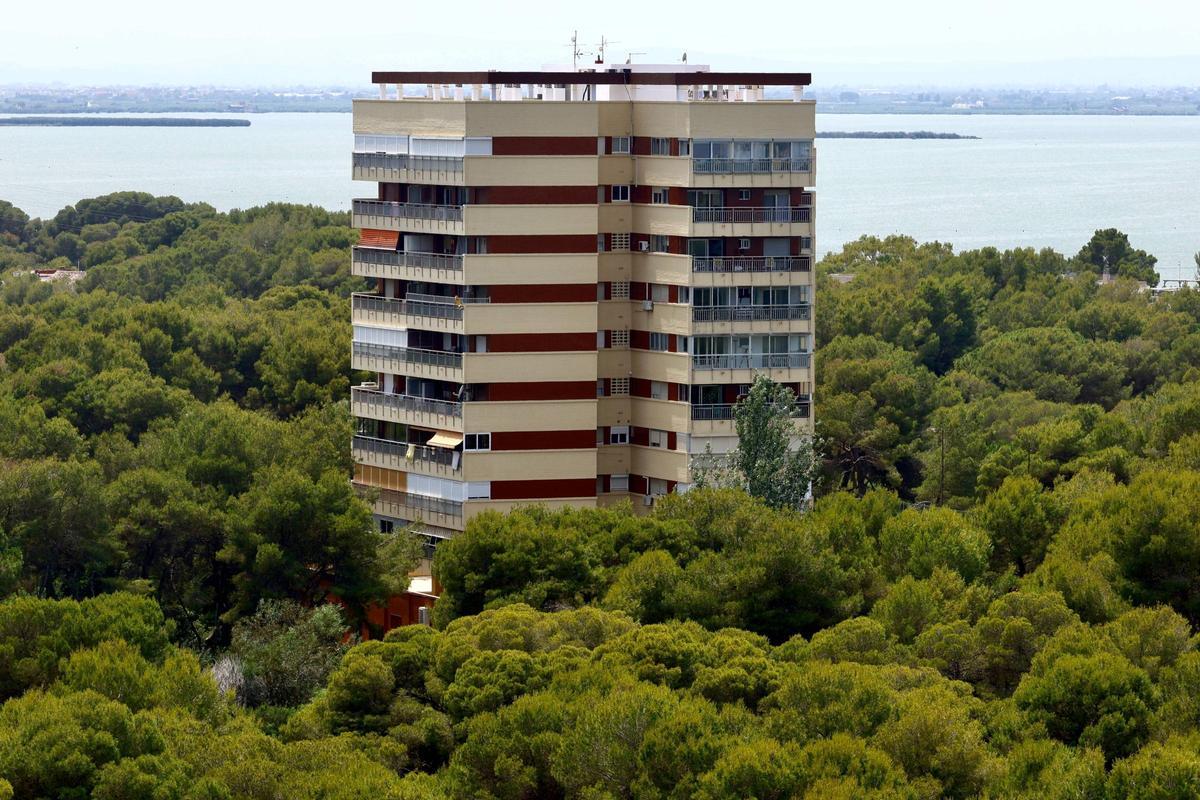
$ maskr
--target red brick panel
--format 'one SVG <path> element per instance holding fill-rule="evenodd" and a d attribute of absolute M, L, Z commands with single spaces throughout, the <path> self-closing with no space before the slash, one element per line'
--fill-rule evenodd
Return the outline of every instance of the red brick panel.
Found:
<path fill-rule="evenodd" d="M 540 381 L 525 383 L 488 383 L 488 400 L 497 402 L 512 401 L 545 400 L 595 399 L 596 395 L 596 383 L 592 381 L 573 381 L 551 382 Z"/>
<path fill-rule="evenodd" d="M 597 155 L 597 140 L 593 137 L 492 137 L 492 154 L 496 156 L 536 156 L 559 155 Z"/>
<path fill-rule="evenodd" d="M 580 332 L 576 333 L 538 333 L 516 334 L 489 334 L 487 338 L 487 351 L 492 352 L 531 352 L 567 352 L 592 351 L 596 350 L 596 332 Z"/>
<path fill-rule="evenodd" d="M 491 481 L 491 499 L 496 500 L 517 500 L 574 497 L 594 497 L 596 493 L 596 482 L 594 478 L 582 478 L 578 479 Z"/>
<path fill-rule="evenodd" d="M 596 283 L 579 283 L 573 284 L 507 285 L 490 285 L 489 296 L 491 303 L 532 303 L 555 302 L 595 302 L 597 298 Z"/>
<path fill-rule="evenodd" d="M 596 432 L 592 429 L 585 430 L 500 432 L 492 432 L 492 451 L 592 449 L 596 448 Z"/>

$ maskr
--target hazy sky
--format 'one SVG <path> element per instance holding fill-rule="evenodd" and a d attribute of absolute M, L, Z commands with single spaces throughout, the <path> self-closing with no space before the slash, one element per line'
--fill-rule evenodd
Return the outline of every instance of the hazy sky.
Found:
<path fill-rule="evenodd" d="M 259 85 L 366 85 L 372 69 L 421 68 L 531 68 L 570 60 L 569 37 L 577 28 L 589 51 L 603 34 L 613 40 L 609 58 L 672 61 L 686 50 L 690 61 L 725 68 L 809 69 L 818 84 L 852 83 L 865 85 L 930 84 L 1200 84 L 1200 4 L 1195 0 L 997 0 L 985 3 L 974 0 L 759 0 L 755 2 L 657 2 L 637 0 L 484 3 L 455 1 L 330 2 L 326 0 L 206 0 L 187 4 L 160 0 L 59 0 L 53 4 L 8 0 L 0 16 L 0 83 L 61 81 L 72 84 L 129 83 Z"/>

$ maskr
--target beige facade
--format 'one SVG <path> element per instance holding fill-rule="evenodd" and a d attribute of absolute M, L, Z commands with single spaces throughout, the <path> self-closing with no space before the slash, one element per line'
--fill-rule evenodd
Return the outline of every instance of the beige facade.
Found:
<path fill-rule="evenodd" d="M 453 535 L 477 514 L 539 501 L 553 508 L 632 503 L 640 511 L 651 507 L 655 495 L 689 488 L 693 456 L 710 444 L 721 453 L 734 443 L 732 409 L 737 397 L 761 372 L 793 387 L 810 408 L 815 198 L 814 105 L 801 99 L 767 100 L 762 86 L 726 84 L 702 68 L 671 73 L 633 68 L 621 90 L 590 74 L 479 83 L 474 77 L 429 79 L 435 73 L 407 73 L 380 82 L 382 99 L 354 101 L 352 177 L 364 187 L 351 218 L 363 234 L 350 268 L 374 287 L 352 299 L 353 367 L 373 375 L 353 392 L 355 484 L 372 496 L 376 515 L 384 527 L 416 522 L 434 538 Z M 424 83 L 423 98 L 406 96 Z"/>

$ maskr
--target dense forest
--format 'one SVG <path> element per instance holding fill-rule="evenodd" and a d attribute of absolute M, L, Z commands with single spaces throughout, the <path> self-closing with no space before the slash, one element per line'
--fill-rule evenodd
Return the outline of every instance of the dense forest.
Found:
<path fill-rule="evenodd" d="M 226 213 L 169 198 L 126 193 L 81 202 L 44 221 L 0 202 L 0 599 L 0 798 L 494 798 L 498 800 L 656 798 L 1188 798 L 1200 795 L 1200 292 L 1150 293 L 1155 261 L 1116 230 L 1101 230 L 1073 256 L 1030 250 L 954 252 L 950 245 L 865 237 L 817 265 L 817 502 L 796 509 L 798 493 L 705 488 L 665 498 L 645 517 L 627 508 L 481 515 L 436 554 L 434 570 L 444 587 L 433 621 L 363 643 L 346 637 L 367 603 L 401 587 L 415 555 L 411 537 L 373 532 L 368 506 L 348 485 L 349 244 L 346 216 L 286 204 Z M 80 283 L 38 281 L 31 268 L 84 268 Z M 348 603 L 321 605 L 330 587 Z"/>

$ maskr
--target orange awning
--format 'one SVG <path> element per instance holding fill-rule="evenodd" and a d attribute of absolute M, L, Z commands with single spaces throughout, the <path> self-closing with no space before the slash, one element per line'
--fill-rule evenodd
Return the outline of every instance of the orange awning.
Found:
<path fill-rule="evenodd" d="M 360 232 L 359 246 L 380 249 L 395 250 L 398 248 L 400 232 L 369 229 L 362 229 Z"/>
<path fill-rule="evenodd" d="M 462 433 L 438 430 L 435 434 L 426 444 L 430 446 L 451 449 L 455 448 L 463 442 L 464 437 Z"/>

